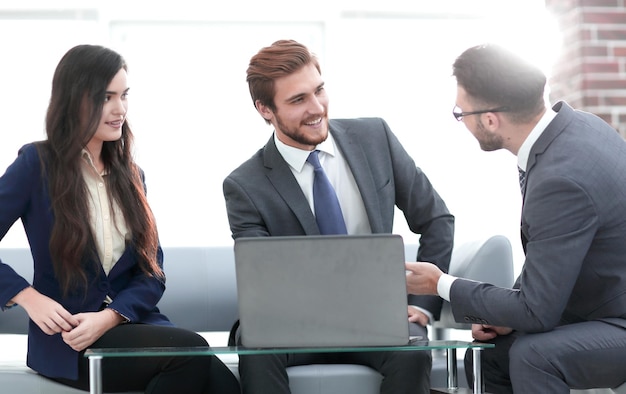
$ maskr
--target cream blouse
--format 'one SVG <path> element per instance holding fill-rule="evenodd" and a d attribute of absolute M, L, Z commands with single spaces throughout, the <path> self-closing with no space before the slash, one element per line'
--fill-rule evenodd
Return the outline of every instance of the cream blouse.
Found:
<path fill-rule="evenodd" d="M 130 234 L 125 222 L 122 212 L 118 205 L 115 201 L 109 201 L 105 179 L 106 173 L 98 173 L 90 154 L 85 148 L 82 155 L 84 162 L 82 169 L 88 192 L 88 207 L 91 219 L 90 222 L 98 254 L 104 270 L 107 275 L 124 252 L 126 247 L 126 240 L 130 239 Z"/>

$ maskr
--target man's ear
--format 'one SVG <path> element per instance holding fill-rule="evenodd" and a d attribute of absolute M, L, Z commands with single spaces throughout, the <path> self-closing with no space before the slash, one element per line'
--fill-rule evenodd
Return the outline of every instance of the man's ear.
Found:
<path fill-rule="evenodd" d="M 489 112 L 484 114 L 483 113 L 485 121 L 484 126 L 490 131 L 494 131 L 499 128 L 500 124 L 500 119 L 496 113 Z"/>
<path fill-rule="evenodd" d="M 255 101 L 255 106 L 260 115 L 268 122 L 272 120 L 273 116 L 273 112 L 269 107 L 262 103 L 261 103 L 260 99 Z"/>

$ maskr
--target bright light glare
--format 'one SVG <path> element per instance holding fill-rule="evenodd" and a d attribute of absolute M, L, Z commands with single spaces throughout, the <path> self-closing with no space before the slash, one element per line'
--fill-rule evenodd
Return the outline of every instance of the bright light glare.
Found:
<path fill-rule="evenodd" d="M 491 15 L 486 23 L 493 23 L 492 33 L 493 42 L 503 45 L 542 69 L 549 78 L 557 59 L 561 52 L 562 40 L 558 25 L 554 17 L 546 11 L 542 0 L 540 6 L 518 7 L 508 10 L 509 17 L 505 18 L 502 14 Z"/>
<path fill-rule="evenodd" d="M 297 2 L 270 0 L 263 2 L 202 2 L 204 8 L 181 6 L 181 2 L 124 2 L 113 0 L 94 4 L 99 20 L 72 20 L 38 19 L 2 20 L 0 50 L 5 59 L 0 84 L 8 94 L 0 95 L 3 124 L 0 146 L 0 174 L 15 158 L 20 145 L 44 138 L 43 125 L 53 70 L 66 49 L 80 43 L 97 43 L 117 49 L 128 61 L 132 87 L 130 115 L 137 142 L 137 159 L 146 173 L 150 203 L 157 217 L 162 244 L 169 246 L 232 244 L 221 187 L 224 177 L 265 143 L 273 132 L 253 109 L 245 81 L 246 62 L 260 48 L 280 38 L 293 38 L 308 45 L 319 56 L 331 102 L 330 117 L 384 117 L 416 163 L 427 174 L 456 218 L 456 242 L 485 235 L 504 234 L 512 241 L 518 259 L 522 255 L 519 234 L 520 197 L 514 156 L 506 152 L 483 153 L 470 133 L 451 116 L 456 90 L 450 67 L 458 55 L 468 47 L 487 42 L 498 42 L 539 65 L 549 76 L 561 42 L 555 25 L 540 0 L 451 0 L 447 2 L 347 0 L 316 5 L 316 11 L 303 13 Z M 2 241 L 1 247 L 23 247 L 28 244 L 18 223 Z M 418 242 L 398 212 L 393 231 L 404 236 L 406 243 Z M 42 2 L 40 14 L 50 9 L 47 2 Z M 71 8 L 80 2 L 67 2 L 63 5 Z M 1 3 L 0 13 L 9 7 Z"/>

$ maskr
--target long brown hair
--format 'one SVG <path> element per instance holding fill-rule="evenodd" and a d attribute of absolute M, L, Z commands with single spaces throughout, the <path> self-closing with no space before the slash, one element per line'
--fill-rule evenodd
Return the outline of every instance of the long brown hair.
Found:
<path fill-rule="evenodd" d="M 48 180 L 54 221 L 49 246 L 55 271 L 64 293 L 88 286 L 88 281 L 86 261 L 98 261 L 94 238 L 91 230 L 86 187 L 81 170 L 82 162 L 81 152 L 94 135 L 101 119 L 107 87 L 115 75 L 122 69 L 126 70 L 127 66 L 121 55 L 107 48 L 91 45 L 80 45 L 71 49 L 63 56 L 54 73 L 51 96 L 46 117 L 47 140 L 38 146 Z M 133 135 L 127 119 L 122 127 L 122 135 L 119 140 L 103 142 L 102 160 L 108 174 L 106 178 L 109 200 L 117 202 L 132 236 L 131 242 L 136 252 L 137 263 L 145 274 L 162 277 L 163 273 L 157 261 L 158 237 L 154 216 L 147 202 L 141 171 L 132 158 Z"/>

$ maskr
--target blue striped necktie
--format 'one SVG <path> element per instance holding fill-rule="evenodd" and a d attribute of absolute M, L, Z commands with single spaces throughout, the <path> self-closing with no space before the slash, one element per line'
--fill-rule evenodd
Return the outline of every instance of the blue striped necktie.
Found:
<path fill-rule="evenodd" d="M 319 150 L 313 150 L 310 154 L 307 160 L 314 168 L 314 173 L 313 192 L 315 216 L 321 234 L 347 234 L 346 226 L 336 193 L 324 171 L 319 161 L 318 154 Z"/>

